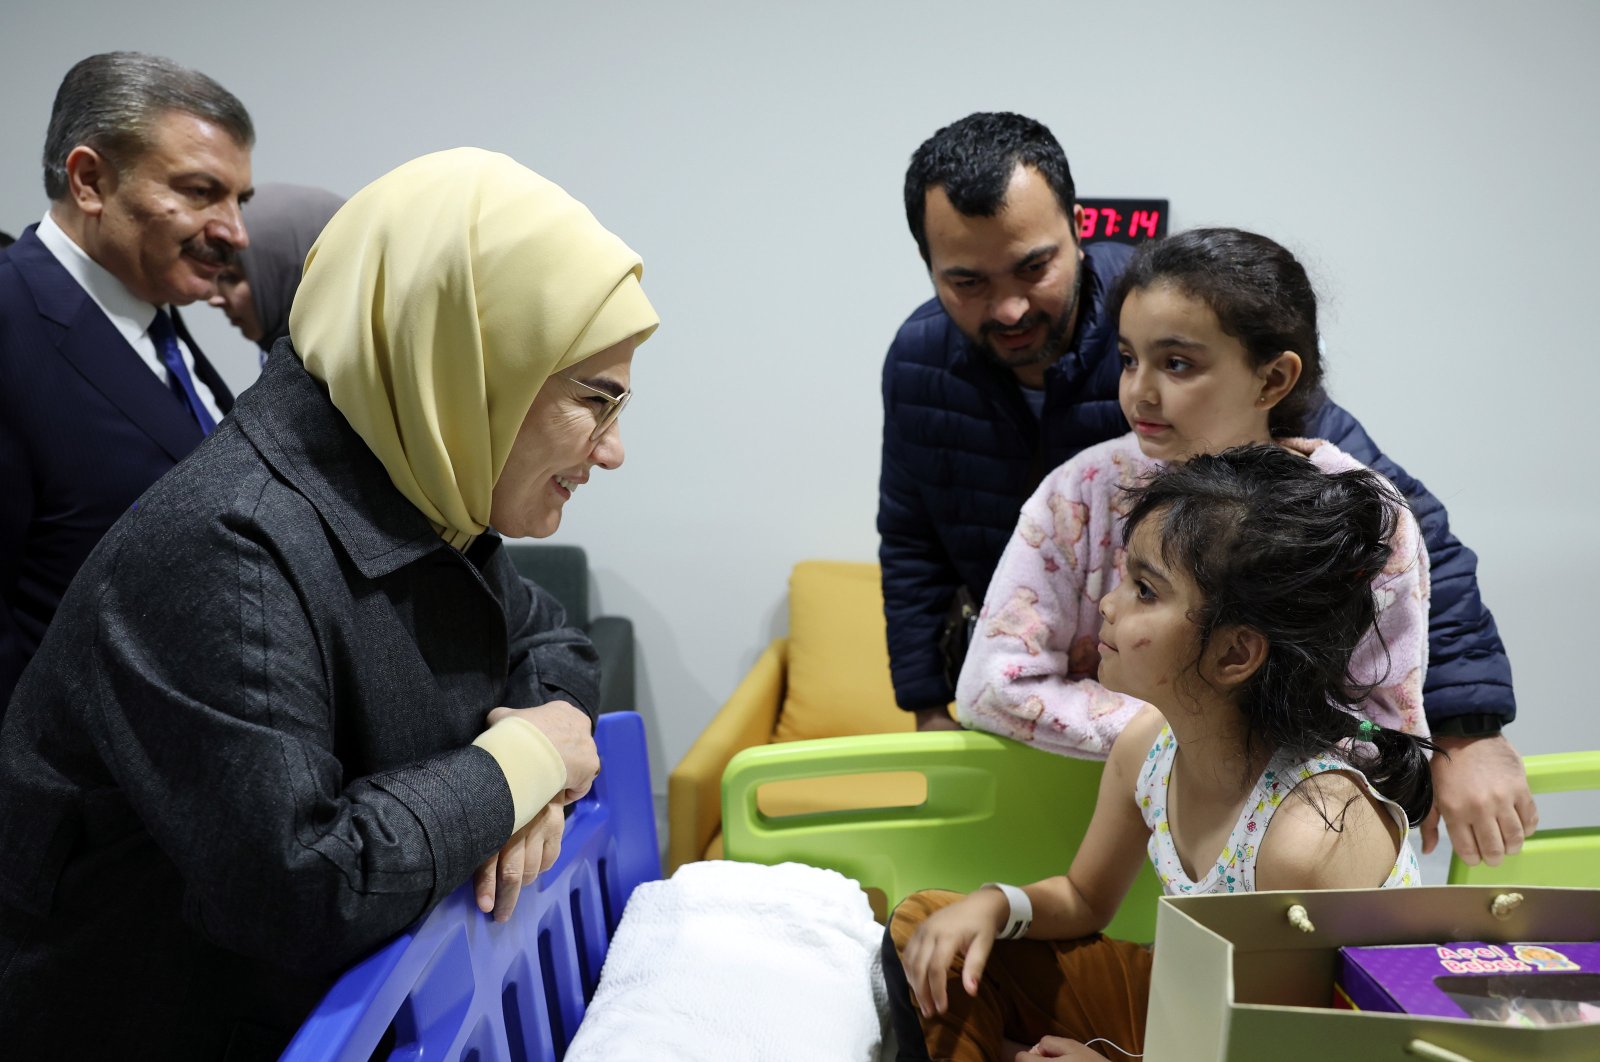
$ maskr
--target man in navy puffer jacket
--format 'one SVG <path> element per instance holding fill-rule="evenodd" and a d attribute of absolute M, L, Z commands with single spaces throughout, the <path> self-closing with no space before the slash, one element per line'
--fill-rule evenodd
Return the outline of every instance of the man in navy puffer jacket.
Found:
<path fill-rule="evenodd" d="M 1081 218 L 1066 157 L 1047 127 L 1019 115 L 979 113 L 942 129 L 916 151 L 906 178 L 906 217 L 935 284 L 936 298 L 917 308 L 901 327 L 888 353 L 883 378 L 885 416 L 878 524 L 891 671 L 898 704 L 917 714 L 919 730 L 955 725 L 944 710 L 952 695 L 939 650 L 939 634 L 960 586 L 980 603 L 1022 506 L 1044 474 L 1083 449 L 1128 431 L 1117 397 L 1120 368 L 1116 322 L 1108 320 L 1106 301 L 1132 250 L 1112 243 L 1082 247 L 1076 239 Z M 1443 505 L 1381 451 L 1349 413 L 1329 400 L 1313 418 L 1308 434 L 1326 439 L 1391 479 L 1411 502 L 1428 544 L 1432 570 L 1430 649 L 1424 706 L 1433 734 L 1450 757 L 1434 757 L 1435 813 L 1424 827 L 1424 852 L 1437 844 L 1437 816 L 1442 813 L 1455 849 L 1466 861 L 1496 863 L 1536 828 L 1537 816 L 1520 758 L 1499 731 L 1516 716 L 1509 664 L 1491 615 L 1478 596 L 1475 555 L 1451 534 Z"/>

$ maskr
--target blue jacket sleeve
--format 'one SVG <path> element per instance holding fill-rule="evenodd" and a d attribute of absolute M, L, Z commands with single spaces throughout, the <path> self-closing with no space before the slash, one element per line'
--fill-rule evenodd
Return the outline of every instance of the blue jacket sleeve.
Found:
<path fill-rule="evenodd" d="M 946 706 L 954 693 L 945 677 L 937 643 L 939 632 L 961 581 L 926 511 L 900 429 L 894 379 L 899 338 L 887 357 L 883 377 L 884 424 L 878 521 L 883 594 L 891 675 L 898 705 L 907 711 Z"/>
<path fill-rule="evenodd" d="M 1431 596 L 1429 620 L 1429 662 L 1423 691 L 1425 712 L 1431 727 L 1451 717 L 1470 714 L 1493 714 L 1509 724 L 1516 716 L 1510 665 L 1492 615 L 1480 597 L 1476 574 L 1477 556 L 1450 532 L 1446 508 L 1421 483 L 1383 453 L 1350 412 L 1328 400 L 1313 417 L 1306 434 L 1328 440 L 1364 464 L 1386 476 L 1409 500 L 1426 542 L 1431 565 Z"/>

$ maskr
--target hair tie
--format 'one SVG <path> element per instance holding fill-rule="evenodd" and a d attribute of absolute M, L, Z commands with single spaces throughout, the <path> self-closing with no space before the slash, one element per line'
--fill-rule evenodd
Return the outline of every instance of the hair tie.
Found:
<path fill-rule="evenodd" d="M 1375 741 L 1382 728 L 1369 720 L 1362 719 L 1359 725 L 1358 732 L 1359 739 L 1365 741 Z"/>

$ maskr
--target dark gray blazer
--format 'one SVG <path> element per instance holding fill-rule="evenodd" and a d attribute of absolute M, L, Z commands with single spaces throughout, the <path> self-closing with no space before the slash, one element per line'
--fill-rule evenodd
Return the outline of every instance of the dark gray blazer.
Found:
<path fill-rule="evenodd" d="M 338 971 L 423 914 L 508 839 L 513 819 L 510 790 L 492 757 L 470 744 L 491 708 L 568 699 L 593 714 L 598 693 L 596 654 L 551 597 L 516 575 L 497 536 L 483 535 L 465 556 L 444 545 L 283 342 L 225 423 L 118 521 L 79 573 L 20 683 L 0 733 L 0 1048 L 12 1058 L 273 1058 Z"/>

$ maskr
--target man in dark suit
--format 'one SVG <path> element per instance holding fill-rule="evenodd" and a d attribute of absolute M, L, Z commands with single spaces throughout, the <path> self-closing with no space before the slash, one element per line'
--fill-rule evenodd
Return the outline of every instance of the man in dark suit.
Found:
<path fill-rule="evenodd" d="M 253 127 L 244 105 L 210 78 L 164 59 L 135 53 L 109 53 L 82 60 L 67 73 L 54 102 L 43 157 L 49 212 L 0 256 L 0 715 L 71 579 L 101 537 L 153 482 L 191 451 L 233 405 L 229 390 L 185 330 L 174 308 L 211 296 L 217 275 L 248 242 L 238 211 L 250 194 Z"/>

